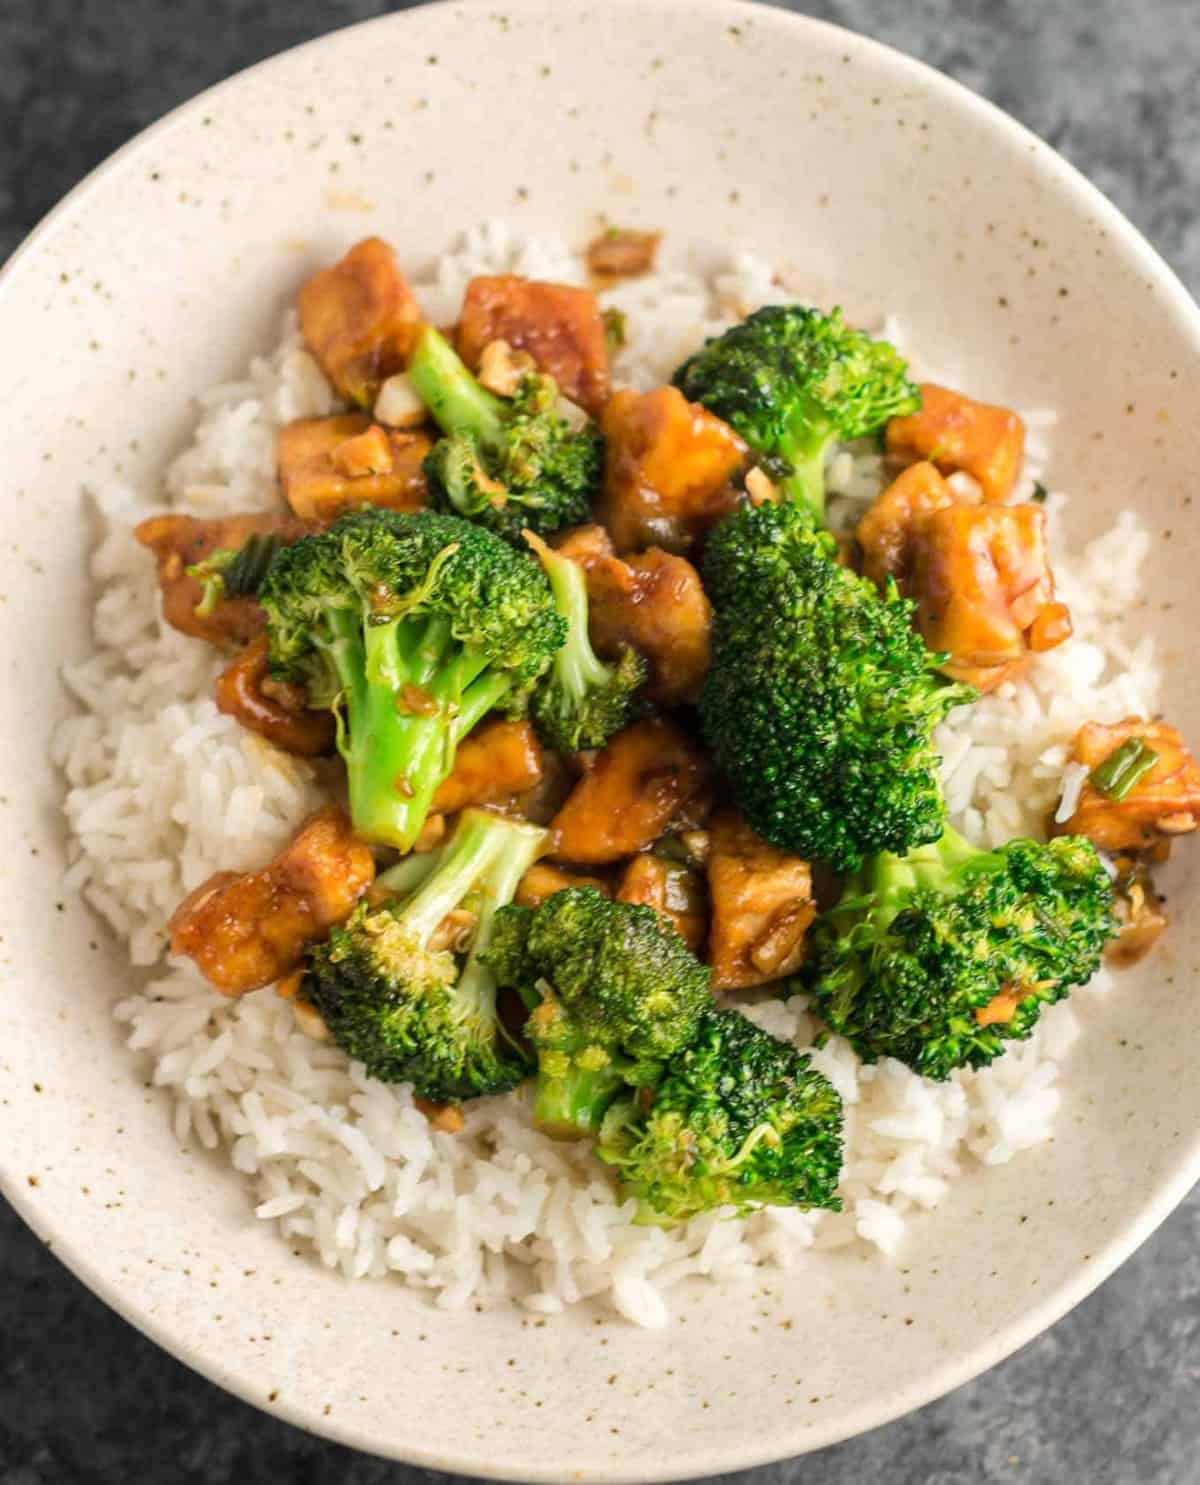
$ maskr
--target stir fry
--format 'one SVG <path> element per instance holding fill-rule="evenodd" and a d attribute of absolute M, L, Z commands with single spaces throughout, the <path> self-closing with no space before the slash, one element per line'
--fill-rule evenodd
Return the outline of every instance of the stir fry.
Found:
<path fill-rule="evenodd" d="M 672 1224 L 713 1208 L 836 1207 L 843 1116 L 838 1095 L 805 1054 L 737 1012 L 740 994 L 806 994 L 813 1014 L 868 1061 L 893 1056 L 931 1080 L 989 1063 L 1103 962 L 1131 963 L 1167 925 L 1152 874 L 1175 840 L 1200 826 L 1200 769 L 1177 731 L 1157 717 L 1089 723 L 1072 742 L 1063 801 L 1048 834 L 981 851 L 949 827 L 935 729 L 954 710 L 1010 685 L 1072 634 L 1070 613 L 1056 593 L 1043 506 L 1014 500 L 1026 441 L 1018 414 L 912 378 L 895 348 L 814 307 L 767 306 L 704 344 L 662 388 L 613 390 L 608 345 L 620 331 L 589 289 L 501 275 L 471 281 L 454 327 L 430 325 L 388 244 L 371 237 L 303 285 L 297 302 L 304 341 L 344 407 L 280 430 L 277 510 L 208 520 L 158 515 L 136 530 L 156 559 L 166 622 L 229 655 L 215 692 L 219 709 L 284 753 L 327 761 L 332 800 L 259 872 L 217 874 L 177 907 L 169 940 L 225 996 L 277 986 L 309 1034 L 330 1037 L 378 1078 L 409 1083 L 440 1129 L 461 1127 L 458 1104 L 530 1085 L 534 1124 L 559 1139 L 587 1139 L 646 1222 Z M 851 531 L 829 528 L 828 467 L 840 444 L 875 437 L 890 479 Z M 592 246 L 597 283 L 647 271 L 658 235 L 615 233 Z"/>

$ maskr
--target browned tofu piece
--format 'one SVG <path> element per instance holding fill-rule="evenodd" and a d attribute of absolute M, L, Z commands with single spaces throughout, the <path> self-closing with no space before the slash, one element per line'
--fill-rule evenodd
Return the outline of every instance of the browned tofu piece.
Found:
<path fill-rule="evenodd" d="M 245 728 L 263 737 L 284 751 L 302 757 L 320 756 L 332 752 L 335 740 L 335 724 L 332 712 L 309 710 L 303 688 L 275 680 L 269 673 L 267 636 L 262 634 L 251 641 L 221 674 L 216 683 L 216 703 L 221 712 L 232 716 Z"/>
<path fill-rule="evenodd" d="M 975 401 L 959 393 L 934 384 L 921 385 L 923 404 L 919 412 L 890 420 L 886 428 L 887 450 L 933 463 L 944 473 L 963 471 L 979 481 L 985 502 L 1003 503 L 1010 497 L 1020 470 L 1024 449 L 1025 430 L 1021 418 L 1012 410 Z"/>
<path fill-rule="evenodd" d="M 628 278 L 641 276 L 653 271 L 663 234 L 659 231 L 645 231 L 609 227 L 595 238 L 586 248 L 586 262 L 590 275 L 600 288 Z"/>
<path fill-rule="evenodd" d="M 809 863 L 774 848 L 758 836 L 734 810 L 723 810 L 710 822 L 708 872 L 711 919 L 709 950 L 713 990 L 732 990 L 757 986 L 792 974 L 804 960 L 806 931 L 816 914 Z"/>
<path fill-rule="evenodd" d="M 310 819 L 290 844 L 261 871 L 244 874 L 220 871 L 192 892 L 177 908 L 169 923 L 171 953 L 190 956 L 206 979 L 221 993 L 234 997 L 275 982 L 298 967 L 306 944 L 322 937 L 331 926 L 347 917 L 375 876 L 371 851 L 353 835 L 348 818 L 336 807 L 328 807 Z"/>
<path fill-rule="evenodd" d="M 600 516 L 619 554 L 655 546 L 683 552 L 738 503 L 729 483 L 743 464 L 747 448 L 732 428 L 698 405 L 689 403 L 676 387 L 662 387 L 643 394 L 625 389 L 612 395 L 601 420 L 607 446 Z"/>
<path fill-rule="evenodd" d="M 624 558 L 597 557 L 584 560 L 588 588 L 590 637 L 599 655 L 612 657 L 629 645 L 645 656 L 649 667 L 647 695 L 665 707 L 698 700 L 710 664 L 711 608 L 697 571 L 687 559 L 656 548 Z"/>
<path fill-rule="evenodd" d="M 545 862 L 538 862 L 529 869 L 522 878 L 513 900 L 520 905 L 536 908 L 558 892 L 575 887 L 592 887 L 608 896 L 612 895 L 611 885 L 600 877 L 571 872 Z"/>
<path fill-rule="evenodd" d="M 528 722 L 497 720 L 486 721 L 459 744 L 452 770 L 436 791 L 432 806 L 434 811 L 453 814 L 467 807 L 497 803 L 530 790 L 541 782 L 543 775 L 543 753 L 533 728 Z"/>
<path fill-rule="evenodd" d="M 1195 831 L 1200 823 L 1200 769 L 1177 729 L 1167 724 L 1130 717 L 1112 726 L 1088 722 L 1075 736 L 1071 759 L 1094 771 L 1122 745 L 1136 738 L 1157 755 L 1152 767 L 1140 777 L 1123 799 L 1111 799 L 1089 781 L 1085 783 L 1072 817 L 1054 828 L 1060 833 L 1085 835 L 1104 851 L 1134 851 L 1147 849 L 1166 839 Z"/>
<path fill-rule="evenodd" d="M 688 867 L 651 853 L 643 853 L 634 857 L 625 869 L 617 894 L 617 901 L 650 905 L 679 933 L 693 953 L 701 954 L 708 930 L 706 896 L 702 879 Z"/>
<path fill-rule="evenodd" d="M 277 439 L 277 466 L 282 492 L 294 513 L 306 521 L 329 524 L 347 509 L 366 504 L 404 511 L 420 510 L 427 503 L 428 491 L 422 465 L 433 444 L 423 433 L 385 428 L 371 422 L 365 414 L 353 413 L 295 421 L 280 428 Z"/>
<path fill-rule="evenodd" d="M 926 515 L 915 533 L 911 589 L 917 601 L 917 623 L 930 649 L 950 654 L 944 673 L 986 691 L 1024 671 L 1033 653 L 1046 651 L 1064 642 L 1072 632 L 1068 608 L 1055 599 L 1054 581 L 1046 550 L 1044 512 L 1034 504 L 1011 506 L 951 506 Z"/>
<path fill-rule="evenodd" d="M 515 350 L 527 352 L 543 372 L 554 378 L 562 395 L 596 416 L 609 397 L 610 381 L 607 346 L 602 316 L 593 292 L 574 286 L 528 280 L 516 275 L 477 277 L 468 284 L 457 331 L 457 350 L 474 371 L 486 346 L 501 339 Z"/>
<path fill-rule="evenodd" d="M 313 527 L 285 512 L 265 512 L 204 519 L 186 515 L 151 516 L 135 527 L 135 538 L 154 553 L 157 560 L 164 619 L 181 632 L 224 646 L 243 646 L 264 629 L 265 619 L 259 604 L 252 598 L 221 599 L 209 614 L 199 615 L 195 611 L 202 598 L 202 585 L 186 571 L 218 551 L 239 549 L 252 534 L 278 534 L 291 542 L 310 532 Z"/>
<path fill-rule="evenodd" d="M 903 591 L 907 591 L 913 562 L 916 532 L 927 515 L 961 502 L 934 465 L 925 460 L 907 467 L 874 501 L 858 524 L 856 537 L 863 556 L 862 573 L 882 588 L 888 577 L 894 577 Z"/>
<path fill-rule="evenodd" d="M 679 728 L 663 719 L 641 721 L 617 734 L 597 755 L 552 821 L 556 844 L 552 853 L 557 859 L 591 866 L 614 862 L 637 853 L 660 837 L 672 823 L 685 817 L 692 824 L 705 811 L 711 771 L 705 755 Z"/>
<path fill-rule="evenodd" d="M 377 236 L 360 241 L 337 263 L 315 275 L 301 288 L 298 299 L 301 332 L 309 349 L 339 394 L 364 408 L 372 407 L 383 380 L 405 367 L 421 318 L 420 310 L 390 246 Z"/>

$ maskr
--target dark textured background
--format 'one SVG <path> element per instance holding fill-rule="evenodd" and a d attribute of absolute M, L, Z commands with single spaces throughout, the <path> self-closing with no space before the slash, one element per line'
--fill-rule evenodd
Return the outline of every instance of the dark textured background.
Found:
<path fill-rule="evenodd" d="M 1200 1480 L 1200 1196 L 1196 1196 L 1099 1292 L 1023 1353 L 950 1397 L 894 1425 L 821 1454 L 728 1478 L 750 1485 L 965 1485 L 992 1481 L 1023 1485 L 1177 1485 Z M 154 1348 L 80 1286 L 0 1203 L 0 1485 L 66 1485 L 70 1482 L 237 1485 L 287 1481 L 291 1485 L 454 1485 L 450 1478 L 385 1463 L 308 1437 L 227 1396 Z M 1195 293 L 1200 282 L 1200 0 L 803 0 L 792 7 L 874 35 L 938 66 L 1006 108 L 1079 165 L 1155 243 Z M 403 6 L 346 0 L 0 0 L 0 262 L 66 189 L 132 134 L 199 89 L 264 56 L 324 31 Z"/>

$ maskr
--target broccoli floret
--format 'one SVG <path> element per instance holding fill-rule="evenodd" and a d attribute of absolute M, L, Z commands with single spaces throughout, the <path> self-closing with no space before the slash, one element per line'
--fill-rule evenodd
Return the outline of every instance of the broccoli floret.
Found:
<path fill-rule="evenodd" d="M 931 734 L 952 707 L 976 698 L 971 686 L 947 683 L 937 672 L 945 657 L 929 652 L 912 625 L 913 605 L 890 588 L 881 598 L 873 584 L 835 563 L 832 537 L 812 529 L 806 514 L 795 506 L 770 504 L 743 506 L 723 521 L 709 541 L 703 564 L 704 585 L 714 606 L 713 658 L 700 705 L 704 733 L 752 828 L 779 848 L 847 870 L 882 850 L 901 851 L 939 837 L 945 819 Z"/>
<path fill-rule="evenodd" d="M 706 1009 L 690 1044 L 671 1058 L 654 1088 L 637 1090 L 611 1106 L 601 1128 L 596 1154 L 617 1168 L 623 1194 L 638 1200 L 638 1223 L 669 1226 L 714 1208 L 731 1207 L 740 1212 L 766 1204 L 841 1209 L 836 1193 L 842 1158 L 842 1103 L 834 1088 L 795 1047 L 766 1033 L 735 1010 Z"/>
<path fill-rule="evenodd" d="M 826 456 L 835 442 L 864 436 L 880 428 L 891 417 L 915 412 L 921 405 L 920 390 L 908 379 L 906 363 L 892 346 L 845 325 L 838 309 L 827 315 L 799 305 L 762 308 L 720 336 L 710 340 L 677 370 L 673 380 L 688 399 L 699 402 L 734 428 L 758 456 L 765 472 L 780 483 L 785 493 L 821 519 L 824 513 Z"/>
<path fill-rule="evenodd" d="M 419 339 L 407 370 L 414 386 L 446 436 L 436 444 L 424 463 L 434 501 L 443 509 L 481 523 L 516 545 L 525 527 L 543 535 L 585 520 L 601 477 L 603 448 L 598 430 L 589 420 L 581 427 L 566 418 L 560 410 L 557 384 L 547 375 L 531 372 L 522 378 L 513 399 L 498 397 L 480 385 L 440 332 L 426 326 Z"/>
<path fill-rule="evenodd" d="M 646 660 L 630 646 L 624 646 L 617 660 L 609 664 L 598 659 L 590 643 L 586 576 L 581 565 L 553 550 L 532 532 L 525 532 L 526 539 L 539 558 L 546 573 L 561 617 L 567 625 L 567 642 L 555 654 L 551 666 L 534 695 L 531 711 L 540 731 L 551 746 L 568 753 L 603 747 L 612 735 L 627 725 L 634 715 L 637 693 L 647 676 Z"/>
<path fill-rule="evenodd" d="M 545 830 L 478 809 L 464 811 L 448 844 L 427 862 L 413 857 L 379 882 L 404 894 L 375 907 L 364 903 L 322 943 L 310 948 L 304 990 L 338 1043 L 380 1080 L 411 1082 L 417 1094 L 441 1103 L 502 1092 L 516 1086 L 531 1071 L 527 1055 L 507 1037 L 496 1014 L 496 981 L 483 962 L 498 911 L 511 900 L 521 877 L 545 845 Z M 451 913 L 462 913 L 462 924 L 445 923 Z M 449 938 L 451 947 L 435 946 Z"/>
<path fill-rule="evenodd" d="M 310 707 L 332 709 L 338 721 L 337 746 L 347 765 L 351 818 L 359 837 L 409 850 L 421 830 L 437 787 L 450 771 L 459 742 L 493 707 L 519 705 L 565 637 L 549 585 L 538 567 L 486 530 L 472 523 L 437 514 L 404 514 L 378 509 L 349 513 L 328 530 L 287 546 L 275 556 L 258 593 L 266 614 L 272 671 L 306 688 Z"/>
<path fill-rule="evenodd" d="M 288 542 L 280 533 L 251 533 L 240 548 L 222 548 L 215 551 L 202 561 L 187 568 L 187 575 L 201 583 L 201 597 L 194 610 L 197 617 L 209 617 L 222 600 L 255 597 L 275 556 Z"/>
<path fill-rule="evenodd" d="M 535 910 L 514 906 L 501 911 L 488 961 L 501 985 L 516 990 L 532 1011 L 525 1031 L 538 1057 L 533 1118 L 542 1131 L 564 1140 L 595 1132 L 609 1106 L 628 1087 L 655 1081 L 661 1062 L 689 1042 L 704 1008 L 710 1003 L 709 972 L 651 907 L 611 901 L 595 888 L 568 888 L 553 895 Z"/>
<path fill-rule="evenodd" d="M 1098 968 L 1105 944 L 1116 932 L 1111 881 L 1091 842 L 1082 837 L 1061 836 L 1046 844 L 1017 839 L 996 850 L 983 852 L 949 829 L 939 841 L 901 856 L 881 855 L 847 883 L 840 904 L 817 920 L 802 978 L 826 1024 L 847 1038 L 866 1061 L 894 1056 L 927 1078 L 942 1080 L 956 1067 L 985 1065 L 1005 1050 L 1008 1041 L 1029 1037 L 1043 1005 L 1061 1000 L 1073 985 L 1085 983 Z"/>

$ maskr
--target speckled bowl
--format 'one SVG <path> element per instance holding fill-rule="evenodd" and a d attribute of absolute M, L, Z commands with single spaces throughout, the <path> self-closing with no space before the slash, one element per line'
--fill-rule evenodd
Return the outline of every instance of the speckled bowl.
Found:
<path fill-rule="evenodd" d="M 1200 1016 L 1195 1013 L 1196 857 L 1183 850 L 1169 887 L 1179 922 L 1149 965 L 1088 1011 L 1055 1141 L 1005 1167 L 968 1174 L 936 1215 L 918 1222 L 900 1264 L 829 1254 L 735 1290 L 697 1284 L 676 1297 L 674 1326 L 652 1334 L 578 1310 L 537 1328 L 512 1310 L 444 1314 L 398 1283 L 346 1283 L 287 1250 L 225 1167 L 175 1148 L 164 1104 L 134 1076 L 108 1012 L 126 978 L 121 951 L 75 901 L 58 902 L 63 850 L 59 781 L 47 761 L 49 729 L 65 708 L 55 671 L 89 649 L 82 484 L 114 475 L 151 481 L 189 427 L 189 397 L 271 341 L 279 308 L 306 272 L 370 229 L 391 237 L 406 263 L 429 259 L 470 218 L 505 214 L 521 227 L 588 234 L 599 211 L 625 224 L 666 227 L 706 262 L 742 242 L 839 292 L 848 308 L 890 306 L 938 363 L 964 366 L 983 395 L 1062 408 L 1055 480 L 1076 493 L 1073 533 L 1082 539 L 1132 500 L 1161 533 L 1141 622 L 1163 630 L 1173 717 L 1200 732 L 1193 672 L 1174 637 L 1200 621 L 1193 555 L 1194 423 L 1200 392 L 1200 314 L 1156 255 L 1104 199 L 1046 147 L 979 99 L 916 63 L 850 34 L 773 10 L 691 0 L 500 0 L 417 10 L 342 32 L 258 67 L 194 101 L 134 142 L 71 194 L 14 258 L 0 281 L 0 418 L 6 558 L 0 624 L 5 698 L 0 805 L 9 870 L 0 903 L 0 1155 L 5 1193 L 50 1246 L 100 1295 L 165 1347 L 226 1387 L 296 1423 L 366 1449 L 439 1468 L 520 1480 L 653 1480 L 730 1470 L 824 1445 L 894 1417 L 952 1388 L 1030 1339 L 1100 1282 L 1168 1212 L 1200 1172 Z"/>

